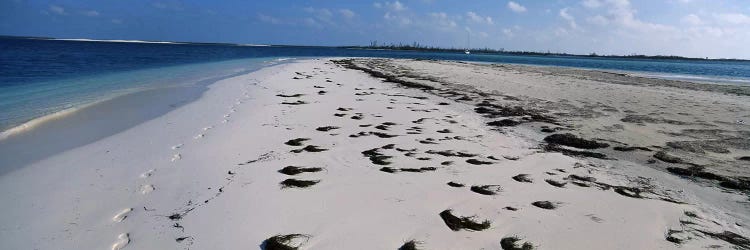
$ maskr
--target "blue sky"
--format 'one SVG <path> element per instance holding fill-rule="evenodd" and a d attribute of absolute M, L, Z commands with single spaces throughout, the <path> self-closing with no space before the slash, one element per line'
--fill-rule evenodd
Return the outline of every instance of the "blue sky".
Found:
<path fill-rule="evenodd" d="M 0 35 L 48 36 L 65 38 L 124 39 L 271 44 L 342 45 L 365 45 L 374 40 L 381 42 L 418 42 L 422 44 L 449 47 L 465 47 L 470 35 L 471 46 L 518 50 L 610 54 L 663 54 L 719 58 L 750 58 L 750 0 L 558 0 L 542 1 L 520 0 L 475 0 L 453 1 L 427 0 L 360 1 L 348 0 L 285 0 L 263 1 L 230 0 L 220 1 L 174 0 L 77 0 L 0 0 Z"/>

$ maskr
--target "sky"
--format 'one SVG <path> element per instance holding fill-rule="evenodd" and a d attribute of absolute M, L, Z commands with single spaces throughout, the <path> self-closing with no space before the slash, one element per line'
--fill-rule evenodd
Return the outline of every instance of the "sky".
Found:
<path fill-rule="evenodd" d="M 65 38 L 117 39 L 262 44 L 315 45 L 368 45 L 373 41 L 380 43 L 417 43 L 432 46 L 465 48 L 469 42 L 471 47 L 526 51 L 611 54 L 674 55 L 696 57 L 750 59 L 750 0 L 517 0 L 388 0 L 384 1 L 334 0 L 275 0 L 271 1 L 225 0 L 221 1 L 169 0 L 0 0 L 0 35 L 37 36 Z"/>

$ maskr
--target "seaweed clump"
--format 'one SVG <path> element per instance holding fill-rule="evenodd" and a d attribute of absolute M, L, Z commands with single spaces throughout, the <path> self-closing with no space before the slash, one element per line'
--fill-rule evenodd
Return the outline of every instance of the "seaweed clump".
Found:
<path fill-rule="evenodd" d="M 519 174 L 517 175 L 512 177 L 512 179 L 518 182 L 523 182 L 532 183 L 533 181 L 529 176 L 529 174 Z"/>
<path fill-rule="evenodd" d="M 290 146 L 300 146 L 304 145 L 301 143 L 308 140 L 311 140 L 308 138 L 295 138 L 297 139 L 292 139 L 284 143 L 287 145 Z"/>
<path fill-rule="evenodd" d="M 534 246 L 529 242 L 525 242 L 519 246 L 518 242 L 522 240 L 522 239 L 516 236 L 512 236 L 510 237 L 506 237 L 502 239 L 501 238 L 500 244 L 502 249 L 505 250 L 530 250 L 534 249 Z"/>
<path fill-rule="evenodd" d="M 497 185 L 483 185 L 481 186 L 473 186 L 469 189 L 474 192 L 485 195 L 495 195 L 500 192 L 502 191 L 502 190 L 501 186 Z"/>
<path fill-rule="evenodd" d="M 269 238 L 265 240 L 262 244 L 262 248 L 265 250 L 297 250 L 308 241 L 311 236 L 302 234 L 288 234 L 286 235 L 276 235 Z"/>
<path fill-rule="evenodd" d="M 283 181 L 279 184 L 284 188 L 304 188 L 312 186 L 320 182 L 320 180 L 302 180 L 294 179 L 290 178 Z"/>
<path fill-rule="evenodd" d="M 304 167 L 288 166 L 279 170 L 278 172 L 287 175 L 296 175 L 301 173 L 310 172 L 318 172 L 322 170 L 322 168 L 316 167 L 312 167 L 308 168 Z"/>
<path fill-rule="evenodd" d="M 531 204 L 533 205 L 540 208 L 550 210 L 555 209 L 558 207 L 555 203 L 548 201 L 536 201 Z"/>
<path fill-rule="evenodd" d="M 402 246 L 397 249 L 399 250 L 419 250 L 418 245 L 422 243 L 421 242 L 414 240 L 410 240 L 406 242 L 405 242 Z"/>
<path fill-rule="evenodd" d="M 470 217 L 458 217 L 452 214 L 452 209 L 448 209 L 443 211 L 439 214 L 445 223 L 450 229 L 454 231 L 458 231 L 462 229 L 473 231 L 481 231 L 487 229 L 491 226 L 491 222 L 489 220 L 485 220 L 481 222 L 474 221 L 474 216 Z"/>
<path fill-rule="evenodd" d="M 590 149 L 605 148 L 610 145 L 606 143 L 601 143 L 593 140 L 589 140 L 578 137 L 570 133 L 565 133 L 563 134 L 555 134 L 545 137 L 544 140 L 549 143 L 557 144 L 567 146 L 584 149 Z"/>

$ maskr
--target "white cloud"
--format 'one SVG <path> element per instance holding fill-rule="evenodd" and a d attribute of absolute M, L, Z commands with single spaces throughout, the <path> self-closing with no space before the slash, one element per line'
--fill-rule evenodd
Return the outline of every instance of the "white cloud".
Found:
<path fill-rule="evenodd" d="M 507 7 L 513 11 L 514 12 L 519 13 L 524 12 L 527 10 L 526 7 L 523 6 L 513 1 L 509 1 L 507 5 Z"/>
<path fill-rule="evenodd" d="M 433 26 L 445 29 L 452 29 L 456 27 L 457 27 L 457 23 L 444 12 L 438 12 L 436 13 L 430 13 L 429 16 L 431 16 L 433 20 L 434 25 Z"/>
<path fill-rule="evenodd" d="M 85 11 L 81 12 L 81 14 L 86 16 L 93 17 L 99 16 L 101 14 L 97 11 L 93 10 L 88 10 L 90 11 Z"/>
<path fill-rule="evenodd" d="M 592 9 L 597 8 L 601 6 L 602 6 L 602 2 L 601 2 L 598 0 L 583 0 L 581 3 L 584 7 Z"/>
<path fill-rule="evenodd" d="M 490 35 L 486 32 L 480 32 L 478 33 L 480 37 L 485 38 L 486 38 Z"/>
<path fill-rule="evenodd" d="M 273 24 L 280 24 L 282 23 L 280 19 L 267 15 L 259 13 L 257 15 L 257 19 L 261 21 L 262 22 Z"/>
<path fill-rule="evenodd" d="M 352 17 L 356 16 L 356 13 L 351 10 L 347 9 L 340 9 L 339 12 L 343 17 L 348 18 L 354 18 Z"/>
<path fill-rule="evenodd" d="M 568 21 L 569 25 L 572 29 L 578 29 L 578 26 L 576 22 L 574 17 L 568 13 L 568 8 L 564 8 L 559 11 L 559 16 L 567 21 Z"/>
<path fill-rule="evenodd" d="M 374 8 L 384 8 L 388 10 L 396 12 L 401 11 L 403 11 L 407 9 L 407 7 L 397 0 L 398 1 L 390 2 L 386 2 L 382 3 L 378 2 L 373 3 Z"/>
<path fill-rule="evenodd" d="M 696 15 L 694 14 L 691 14 L 684 16 L 681 20 L 683 23 L 694 26 L 702 25 L 703 23 L 702 19 Z"/>
<path fill-rule="evenodd" d="M 475 13 L 475 12 L 470 11 L 466 13 L 467 18 L 477 23 L 493 25 L 494 23 L 491 17 L 488 16 L 486 17 L 481 16 Z"/>
<path fill-rule="evenodd" d="M 67 13 L 64 8 L 56 5 L 50 5 L 48 9 L 49 9 L 50 12 L 60 15 L 67 15 Z"/>
<path fill-rule="evenodd" d="M 506 28 L 502 30 L 503 34 L 507 37 L 513 37 L 514 35 L 513 31 L 510 29 Z"/>
<path fill-rule="evenodd" d="M 715 14 L 716 19 L 723 22 L 731 24 L 750 24 L 750 16 L 738 13 L 724 13 L 720 14 Z"/>
<path fill-rule="evenodd" d="M 600 26 L 604 26 L 608 24 L 609 22 L 606 18 L 600 15 L 595 15 L 597 16 L 590 17 L 586 19 L 587 22 L 592 24 Z"/>

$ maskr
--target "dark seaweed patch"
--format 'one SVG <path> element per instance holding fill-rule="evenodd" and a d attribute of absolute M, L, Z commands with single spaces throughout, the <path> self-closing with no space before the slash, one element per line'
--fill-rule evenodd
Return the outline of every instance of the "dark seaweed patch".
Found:
<path fill-rule="evenodd" d="M 562 188 L 568 183 L 560 182 L 550 179 L 545 179 L 545 183 L 546 182 L 549 184 L 559 188 Z"/>
<path fill-rule="evenodd" d="M 519 246 L 518 242 L 523 240 L 516 236 L 512 236 L 510 237 L 506 237 L 502 239 L 501 238 L 500 244 L 502 249 L 505 250 L 533 250 L 534 246 L 530 243 L 529 242 L 525 242 Z"/>
<path fill-rule="evenodd" d="M 512 177 L 512 179 L 518 182 L 522 182 L 533 183 L 533 181 L 529 176 L 528 174 L 519 174 L 517 175 Z"/>
<path fill-rule="evenodd" d="M 581 138 L 569 133 L 563 134 L 556 134 L 550 135 L 544 138 L 545 141 L 551 143 L 556 144 L 578 148 L 585 149 L 590 149 L 605 148 L 609 146 L 608 144 L 604 143 L 600 143 L 593 140 L 589 140 Z"/>
<path fill-rule="evenodd" d="M 307 102 L 300 100 L 296 100 L 298 101 L 290 102 L 283 102 L 280 104 L 291 105 L 298 105 L 307 104 Z"/>
<path fill-rule="evenodd" d="M 303 148 L 292 150 L 290 151 L 294 153 L 309 152 L 318 152 L 327 151 L 328 149 L 321 148 L 317 146 L 313 145 L 308 145 Z"/>
<path fill-rule="evenodd" d="M 449 182 L 446 184 L 452 187 L 464 187 L 465 185 L 463 184 L 451 181 L 452 182 Z"/>
<path fill-rule="evenodd" d="M 293 94 L 289 95 L 283 94 L 278 94 L 275 96 L 289 98 L 300 97 L 304 95 L 305 94 L 301 94 L 297 93 L 299 94 Z"/>
<path fill-rule="evenodd" d="M 320 182 L 320 180 L 302 180 L 294 179 L 290 178 L 283 181 L 279 184 L 284 188 L 304 188 L 315 185 L 316 184 Z"/>
<path fill-rule="evenodd" d="M 300 146 L 304 145 L 301 143 L 308 140 L 311 140 L 308 138 L 298 138 L 290 140 L 284 143 L 287 145 L 292 146 Z"/>
<path fill-rule="evenodd" d="M 487 124 L 488 126 L 503 127 L 512 127 L 521 124 L 520 122 L 510 119 L 503 119 L 501 120 L 489 122 Z"/>
<path fill-rule="evenodd" d="M 393 157 L 391 156 L 383 155 L 383 154 L 379 152 L 380 148 L 375 148 L 361 152 L 366 157 L 368 157 L 373 164 L 382 165 L 388 165 L 392 163 L 388 161 L 387 160 Z"/>
<path fill-rule="evenodd" d="M 264 241 L 261 246 L 265 250 L 297 250 L 312 237 L 308 235 L 298 234 L 289 234 L 287 235 L 276 235 L 269 238 Z"/>
<path fill-rule="evenodd" d="M 328 131 L 338 129 L 341 127 L 333 126 L 322 126 L 324 127 L 319 127 L 315 129 L 318 131 L 326 132 Z"/>
<path fill-rule="evenodd" d="M 473 159 L 470 159 L 466 160 L 467 163 L 475 165 L 486 165 L 493 164 L 492 162 L 484 161 L 472 158 Z"/>
<path fill-rule="evenodd" d="M 555 209 L 558 207 L 557 204 L 550 201 L 536 201 L 531 203 L 532 205 L 543 209 L 547 209 L 550 210 Z"/>
<path fill-rule="evenodd" d="M 487 229 L 491 226 L 491 222 L 489 220 L 485 220 L 480 223 L 480 222 L 475 221 L 474 216 L 470 217 L 458 217 L 452 214 L 452 210 L 448 209 L 443 211 L 439 214 L 445 223 L 451 230 L 456 231 L 463 229 L 474 231 L 481 231 Z"/>
<path fill-rule="evenodd" d="M 419 250 L 418 245 L 422 243 L 414 240 L 410 240 L 406 242 L 403 245 L 397 249 L 400 250 Z"/>
<path fill-rule="evenodd" d="M 442 156 L 451 157 L 473 157 L 478 155 L 476 154 L 468 153 L 450 150 L 437 151 L 433 150 L 429 150 L 424 153 L 431 154 L 437 154 Z"/>
<path fill-rule="evenodd" d="M 290 175 L 296 175 L 301 173 L 312 172 L 317 172 L 322 171 L 322 168 L 316 167 L 304 167 L 288 166 L 279 170 L 278 172 L 283 174 Z"/>
<path fill-rule="evenodd" d="M 483 185 L 479 186 L 473 186 L 469 189 L 474 192 L 485 195 L 495 195 L 500 192 L 502 191 L 502 189 L 500 185 Z"/>

